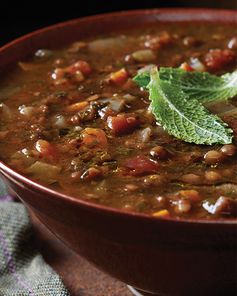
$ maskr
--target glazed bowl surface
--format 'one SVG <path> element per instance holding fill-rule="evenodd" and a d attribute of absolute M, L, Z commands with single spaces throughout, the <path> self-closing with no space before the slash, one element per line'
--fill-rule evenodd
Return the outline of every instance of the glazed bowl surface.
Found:
<path fill-rule="evenodd" d="M 89 260 L 102 270 L 130 285 L 153 294 L 177 296 L 194 295 L 236 295 L 237 287 L 237 222 L 233 220 L 212 221 L 176 219 L 160 219 L 143 214 L 131 213 L 87 202 L 52 190 L 34 182 L 19 174 L 2 162 L 0 162 L 0 171 L 10 190 L 20 198 L 56 236 L 75 251 Z M 52 26 L 27 35 L 8 44 L 0 49 L 0 68 L 1 72 L 18 61 L 27 57 L 39 48 L 56 48 L 85 37 L 98 35 L 130 28 L 162 22 L 195 22 L 216 22 L 231 23 L 237 27 L 237 12 L 233 11 L 198 9 L 154 9 L 114 13 L 78 19 Z"/>

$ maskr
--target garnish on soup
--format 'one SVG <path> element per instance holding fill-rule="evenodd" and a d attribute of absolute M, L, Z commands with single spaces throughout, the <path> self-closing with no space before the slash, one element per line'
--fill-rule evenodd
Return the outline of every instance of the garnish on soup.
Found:
<path fill-rule="evenodd" d="M 187 142 L 198 144 L 230 144 L 232 141 L 232 130 L 219 118 L 215 115 L 210 114 L 201 103 L 225 100 L 232 98 L 237 94 L 237 71 L 230 74 L 228 73 L 219 77 L 210 74 L 206 72 L 201 73 L 197 72 L 187 72 L 181 69 L 166 68 L 162 67 L 158 72 L 156 68 L 151 69 L 151 72 L 143 72 L 134 77 L 134 81 L 139 85 L 148 89 L 150 94 L 151 106 L 151 110 L 158 121 L 165 129 L 170 134 Z"/>

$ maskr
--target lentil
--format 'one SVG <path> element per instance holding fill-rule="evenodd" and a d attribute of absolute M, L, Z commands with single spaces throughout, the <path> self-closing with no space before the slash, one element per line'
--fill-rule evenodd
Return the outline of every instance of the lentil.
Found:
<path fill-rule="evenodd" d="M 219 163 L 224 159 L 223 154 L 219 151 L 213 150 L 208 151 L 204 156 L 204 159 L 207 164 L 212 165 Z"/>

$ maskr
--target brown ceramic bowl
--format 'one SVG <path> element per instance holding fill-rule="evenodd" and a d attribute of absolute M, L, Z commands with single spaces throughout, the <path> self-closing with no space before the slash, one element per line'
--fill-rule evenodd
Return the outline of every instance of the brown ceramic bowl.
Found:
<path fill-rule="evenodd" d="M 124 212 L 120 210 L 94 204 L 53 191 L 34 182 L 19 174 L 0 161 L 0 170 L 7 184 L 53 233 L 74 250 L 104 271 L 126 283 L 144 291 L 161 295 L 201 296 L 220 295 L 236 296 L 237 262 L 237 220 L 218 221 L 178 220 L 173 219 L 165 220 L 154 218 L 147 215 Z M 157 9 L 116 13 L 84 18 L 56 25 L 33 33 L 14 41 L 0 49 L 0 63 L 1 71 L 13 63 L 24 58 L 39 48 L 54 48 L 89 35 L 94 35 L 150 23 L 165 21 L 171 22 L 190 21 L 213 22 L 231 22 L 237 27 L 237 12 L 231 11 L 220 11 L 199 9 L 195 10 L 183 9 Z"/>

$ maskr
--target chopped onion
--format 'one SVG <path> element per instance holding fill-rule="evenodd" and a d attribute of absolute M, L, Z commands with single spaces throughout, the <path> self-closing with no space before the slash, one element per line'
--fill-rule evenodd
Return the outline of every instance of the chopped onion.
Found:
<path fill-rule="evenodd" d="M 206 68 L 204 64 L 197 58 L 190 58 L 190 62 L 189 64 L 191 68 L 195 71 L 199 72 L 203 72 L 206 71 Z"/>
<path fill-rule="evenodd" d="M 82 131 L 83 128 L 80 126 L 75 126 L 74 129 L 75 132 L 79 132 Z"/>
<path fill-rule="evenodd" d="M 108 103 L 108 105 L 110 108 L 112 110 L 116 112 L 120 112 L 124 108 L 125 102 L 124 100 L 115 98 L 108 98 L 100 100 L 100 101 L 104 103 Z"/>
<path fill-rule="evenodd" d="M 154 64 L 149 64 L 147 65 L 142 68 L 138 70 L 138 74 L 144 73 L 145 72 L 149 72 L 155 67 L 157 66 Z"/>
<path fill-rule="evenodd" d="M 50 50 L 46 49 L 39 49 L 35 52 L 35 56 L 38 58 L 42 59 L 46 59 L 52 56 L 53 54 L 54 53 Z"/>
<path fill-rule="evenodd" d="M 121 112 L 124 107 L 125 103 L 124 100 L 111 100 L 110 104 L 109 105 L 112 110 L 116 112 Z"/>
<path fill-rule="evenodd" d="M 35 159 L 31 156 L 30 155 L 30 151 L 27 149 L 25 148 L 23 149 L 19 151 L 18 151 L 11 156 L 12 161 L 13 160 L 18 159 L 16 160 L 21 160 L 25 166 L 29 166 L 33 164 L 35 161 Z"/>
<path fill-rule="evenodd" d="M 236 206 L 235 201 L 230 198 L 224 196 L 220 196 L 216 201 L 215 204 L 211 204 L 209 201 L 205 201 L 202 205 L 205 210 L 211 214 L 217 214 L 221 213 L 226 214 L 231 214 L 232 211 L 236 212 Z"/>
<path fill-rule="evenodd" d="M 76 42 L 75 42 L 71 45 L 67 51 L 67 52 L 72 53 L 76 53 L 80 51 L 81 49 L 86 47 L 87 45 L 88 44 L 82 41 L 78 41 Z"/>
<path fill-rule="evenodd" d="M 229 40 L 228 44 L 228 48 L 231 49 L 235 49 L 233 50 L 237 49 L 237 37 L 233 37 L 233 38 Z"/>
<path fill-rule="evenodd" d="M 45 163 L 38 161 L 35 162 L 35 163 L 28 168 L 28 172 L 33 174 L 35 178 L 36 178 L 39 180 L 45 182 L 43 183 L 51 184 L 55 182 L 58 178 L 59 172 L 60 174 L 61 169 L 60 167 Z"/>
<path fill-rule="evenodd" d="M 150 127 L 148 127 L 140 131 L 139 138 L 139 140 L 143 143 L 145 143 L 149 141 L 152 134 L 152 131 Z"/>
<path fill-rule="evenodd" d="M 122 97 L 124 98 L 126 103 L 130 103 L 134 101 L 135 99 L 136 101 L 136 96 L 132 95 L 128 93 L 129 94 L 126 94 Z"/>
<path fill-rule="evenodd" d="M 190 62 L 189 64 L 191 68 L 193 68 L 194 71 L 201 72 L 205 72 L 206 70 L 206 68 L 204 64 L 197 58 L 190 58 Z"/>
<path fill-rule="evenodd" d="M 154 52 L 152 50 L 148 49 L 142 49 L 144 50 L 139 50 L 134 52 L 133 54 L 132 52 L 132 57 L 133 57 L 135 61 L 143 63 L 148 62 L 155 60 L 156 56 Z"/>
<path fill-rule="evenodd" d="M 115 38 L 110 38 L 98 39 L 93 41 L 88 44 L 88 47 L 89 51 L 96 53 L 105 53 L 112 52 L 116 51 L 117 48 L 118 50 L 126 44 L 126 39 L 128 39 L 124 36 L 120 36 Z"/>
<path fill-rule="evenodd" d="M 21 114 L 27 117 L 31 117 L 34 113 L 34 107 L 29 106 L 21 105 L 18 109 L 20 113 Z"/>
<path fill-rule="evenodd" d="M 9 107 L 3 103 L 0 103 L 0 115 L 1 119 L 8 120 L 10 120 L 12 117 L 12 113 Z"/>
<path fill-rule="evenodd" d="M 57 127 L 58 128 L 65 128 L 67 127 L 67 123 L 65 117 L 62 115 L 56 115 L 53 119 L 53 125 Z"/>

